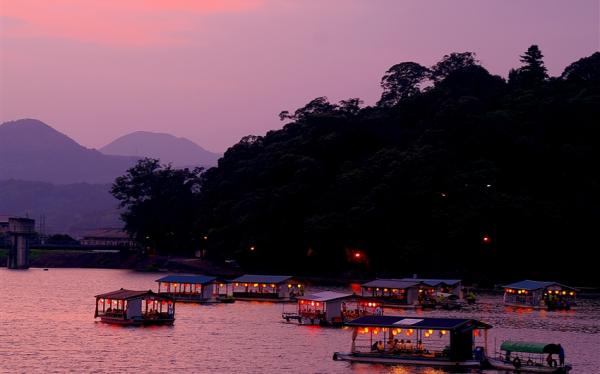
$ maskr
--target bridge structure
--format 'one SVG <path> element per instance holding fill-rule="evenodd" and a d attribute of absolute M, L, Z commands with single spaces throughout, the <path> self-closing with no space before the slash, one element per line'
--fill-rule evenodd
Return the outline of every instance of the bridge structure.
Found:
<path fill-rule="evenodd" d="M 29 243 L 31 237 L 35 232 L 35 220 L 28 218 L 24 218 L 10 217 L 8 220 L 8 228 L 7 232 L 9 239 L 9 246 L 7 266 L 10 269 L 25 269 L 29 268 L 29 254 L 30 250 Z"/>

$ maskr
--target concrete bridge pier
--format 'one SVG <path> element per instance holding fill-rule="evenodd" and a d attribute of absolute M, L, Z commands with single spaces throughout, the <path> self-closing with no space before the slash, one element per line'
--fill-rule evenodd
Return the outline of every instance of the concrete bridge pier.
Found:
<path fill-rule="evenodd" d="M 33 219 L 25 218 L 9 218 L 8 234 L 10 238 L 11 245 L 9 249 L 8 258 L 8 269 L 25 269 L 29 268 L 29 239 L 34 234 L 35 228 L 35 222 Z"/>

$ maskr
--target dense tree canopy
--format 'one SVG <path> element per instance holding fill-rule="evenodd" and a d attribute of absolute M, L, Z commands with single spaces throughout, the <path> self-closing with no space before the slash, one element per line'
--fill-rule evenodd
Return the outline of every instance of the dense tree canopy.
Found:
<path fill-rule="evenodd" d="M 209 253 L 215 259 L 236 258 L 245 268 L 273 272 L 336 274 L 352 271 L 365 275 L 404 276 L 416 273 L 425 276 L 455 276 L 482 282 L 512 280 L 520 277 L 595 282 L 595 266 L 590 259 L 596 246 L 595 229 L 600 217 L 600 170 L 595 164 L 600 157 L 600 88 L 598 84 L 600 53 L 571 64 L 560 78 L 545 79 L 536 86 L 507 84 L 503 78 L 491 74 L 475 60 L 474 54 L 467 52 L 448 55 L 430 69 L 433 85 L 420 89 L 419 73 L 407 81 L 386 78 L 405 71 L 391 67 L 383 81 L 409 88 L 410 94 L 400 94 L 388 105 L 360 108 L 359 100 L 331 104 L 322 96 L 292 114 L 284 112 L 281 118 L 291 120 L 280 130 L 268 132 L 265 136 L 247 136 L 227 151 L 217 167 L 207 170 L 202 176 L 201 196 L 197 205 L 197 226 L 207 233 Z M 525 64 L 542 66 L 541 53 Z"/>
<path fill-rule="evenodd" d="M 125 229 L 141 244 L 146 248 L 159 253 L 192 254 L 199 249 L 202 234 L 195 228 L 198 212 L 201 168 L 191 170 L 187 169 L 174 169 L 169 165 L 160 165 L 159 160 L 146 158 L 141 160 L 123 176 L 117 178 L 110 191 L 120 202 L 120 206 L 125 209 L 122 218 L 125 223 Z"/>

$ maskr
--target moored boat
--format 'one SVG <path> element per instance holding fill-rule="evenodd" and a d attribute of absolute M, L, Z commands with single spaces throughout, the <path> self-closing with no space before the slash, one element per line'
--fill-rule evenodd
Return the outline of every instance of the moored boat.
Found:
<path fill-rule="evenodd" d="M 485 361 L 485 346 L 487 344 L 487 329 L 493 327 L 477 320 L 467 319 L 428 318 L 393 316 L 364 316 L 344 324 L 353 328 L 351 351 L 347 353 L 334 352 L 333 359 L 357 362 L 411 365 L 439 367 L 480 368 Z M 484 331 L 484 346 L 475 346 L 475 337 L 479 335 L 480 330 Z"/>
<path fill-rule="evenodd" d="M 150 290 L 146 291 L 137 291 L 122 289 L 95 296 L 96 305 L 94 318 L 100 318 L 101 322 L 106 323 L 131 326 L 152 325 L 173 325 L 175 318 L 175 301 L 170 297 L 154 293 Z"/>
<path fill-rule="evenodd" d="M 500 351 L 493 357 L 488 357 L 487 361 L 492 368 L 503 370 L 507 370 L 515 372 L 546 373 L 567 373 L 572 369 L 571 365 L 564 363 L 564 352 L 559 344 L 550 344 L 534 342 L 510 341 L 504 341 L 500 347 Z M 554 353 L 558 356 L 559 361 L 553 358 Z"/>
<path fill-rule="evenodd" d="M 296 280 L 292 276 L 280 275 L 261 275 L 247 274 L 231 280 L 232 290 L 233 297 L 237 300 L 258 301 L 286 302 L 291 300 L 295 300 L 297 296 L 302 296 L 304 292 L 303 284 Z"/>
<path fill-rule="evenodd" d="M 158 284 L 158 294 L 165 295 L 171 297 L 179 302 L 209 303 L 228 302 L 222 300 L 229 299 L 233 302 L 232 292 L 232 288 L 229 283 L 211 276 L 201 275 L 169 275 L 156 280 Z"/>
<path fill-rule="evenodd" d="M 382 303 L 368 298 L 353 294 L 328 291 L 324 291 L 308 295 L 297 297 L 297 309 L 293 312 L 283 312 L 281 317 L 287 321 L 296 321 L 300 324 L 331 326 L 340 326 L 345 322 L 349 321 L 362 316 L 371 315 L 383 315 Z"/>

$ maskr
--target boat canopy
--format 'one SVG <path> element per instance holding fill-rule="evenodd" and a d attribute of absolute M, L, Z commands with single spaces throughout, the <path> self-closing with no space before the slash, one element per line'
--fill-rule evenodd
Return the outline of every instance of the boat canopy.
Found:
<path fill-rule="evenodd" d="M 479 329 L 489 329 L 493 327 L 477 320 L 468 319 L 434 318 L 422 318 L 413 316 L 409 317 L 401 316 L 364 316 L 345 323 L 349 326 L 364 327 L 377 327 L 388 328 L 409 327 L 415 329 L 448 330 L 453 331 L 459 331 Z"/>
<path fill-rule="evenodd" d="M 504 341 L 501 345 L 500 349 L 504 351 L 516 352 L 533 353 L 549 353 L 558 354 L 560 349 L 557 344 L 550 344 L 534 342 L 510 341 Z"/>
<path fill-rule="evenodd" d="M 320 292 L 308 295 L 302 296 L 297 297 L 298 300 L 317 301 L 323 302 L 332 301 L 340 299 L 354 298 L 361 299 L 368 299 L 355 294 L 328 291 Z"/>
<path fill-rule="evenodd" d="M 207 276 L 203 275 L 169 275 L 156 280 L 156 282 L 174 283 L 197 284 L 206 284 L 215 282 L 217 280 L 216 277 Z"/>
<path fill-rule="evenodd" d="M 362 284 L 361 287 L 366 288 L 366 287 L 375 288 L 403 289 L 406 289 L 412 287 L 418 286 L 420 283 L 416 281 L 410 280 L 388 279 L 378 279 Z"/>
<path fill-rule="evenodd" d="M 172 300 L 170 297 L 162 295 L 157 294 L 150 290 L 146 291 L 141 291 L 127 290 L 123 288 L 119 290 L 97 295 L 95 297 L 99 299 L 124 300 L 137 299 L 137 298 L 150 297 L 157 299 Z"/>
<path fill-rule="evenodd" d="M 504 288 L 509 289 L 518 289 L 530 291 L 536 291 L 534 290 L 544 289 L 551 286 L 558 286 L 564 289 L 567 289 L 575 291 L 577 289 L 562 284 L 557 282 L 547 281 L 524 280 L 518 282 L 512 283 L 504 286 Z"/>
<path fill-rule="evenodd" d="M 257 275 L 247 274 L 234 279 L 230 282 L 245 283 L 268 283 L 277 284 L 284 283 L 289 280 L 293 278 L 292 276 L 282 275 Z"/>
<path fill-rule="evenodd" d="M 425 284 L 426 285 L 432 287 L 437 287 L 441 285 L 451 286 L 455 286 L 461 283 L 461 280 L 455 279 L 433 279 L 413 278 L 403 278 L 402 281 L 413 281 Z"/>

